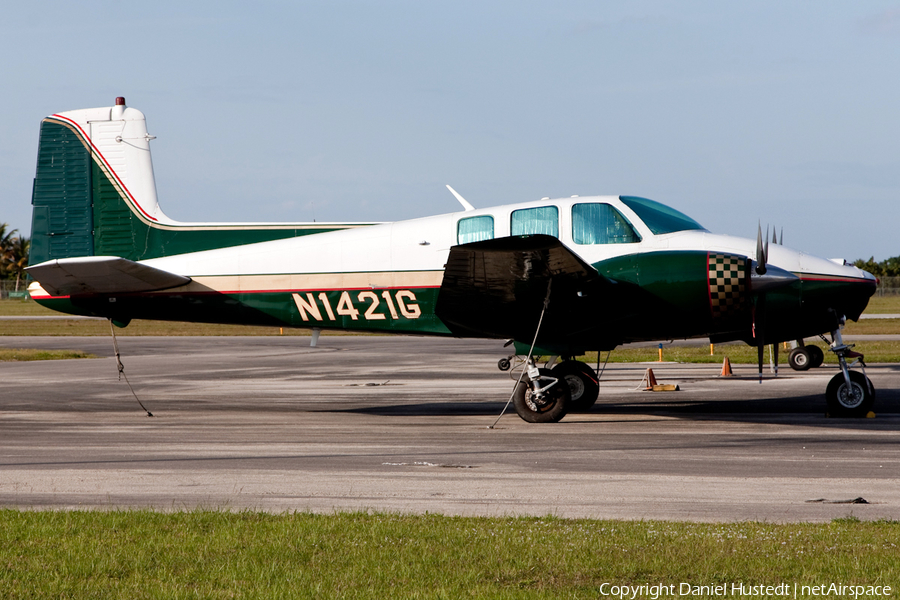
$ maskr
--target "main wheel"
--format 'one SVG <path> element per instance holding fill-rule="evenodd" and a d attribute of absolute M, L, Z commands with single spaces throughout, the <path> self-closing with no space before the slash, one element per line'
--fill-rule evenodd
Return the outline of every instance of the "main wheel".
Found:
<path fill-rule="evenodd" d="M 865 416 L 872 408 L 875 398 L 875 391 L 870 380 L 864 375 L 857 371 L 849 371 L 851 387 L 848 389 L 842 373 L 835 375 L 828 384 L 826 391 L 826 399 L 829 415 L 839 417 L 858 417 Z"/>
<path fill-rule="evenodd" d="M 558 364 L 552 370 L 552 374 L 557 377 L 562 377 L 568 383 L 571 397 L 568 407 L 568 412 L 581 412 L 589 410 L 597 400 L 599 393 L 599 385 L 595 371 L 585 363 L 579 361 L 569 360 Z"/>
<path fill-rule="evenodd" d="M 825 356 L 824 352 L 819 346 L 811 345 L 804 348 L 806 348 L 810 358 L 810 368 L 818 368 L 823 364 Z"/>
<path fill-rule="evenodd" d="M 563 418 L 567 412 L 570 395 L 570 390 L 565 379 L 552 374 L 551 370 L 541 368 L 539 372 L 539 379 L 535 382 L 521 380 L 517 386 L 514 395 L 514 404 L 517 414 L 525 421 L 535 423 L 557 422 Z M 545 389 L 535 391 L 535 383 Z"/>
<path fill-rule="evenodd" d="M 796 347 L 789 353 L 788 361 L 791 368 L 797 371 L 805 371 L 809 369 L 811 365 L 811 357 L 807 347 Z"/>

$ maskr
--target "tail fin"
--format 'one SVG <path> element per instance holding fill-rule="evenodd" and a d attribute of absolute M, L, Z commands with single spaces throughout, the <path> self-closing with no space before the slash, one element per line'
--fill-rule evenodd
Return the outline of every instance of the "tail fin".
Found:
<path fill-rule="evenodd" d="M 137 229 L 156 223 L 172 222 L 158 208 L 149 144 L 152 137 L 147 132 L 144 115 L 138 110 L 126 107 L 124 98 L 117 98 L 114 107 L 78 110 L 51 115 L 42 122 L 32 200 L 33 208 L 31 263 L 76 256 L 113 255 L 129 258 L 146 253 L 147 248 L 137 248 L 133 240 Z"/>
<path fill-rule="evenodd" d="M 90 256 L 117 256 L 133 261 L 361 226 L 371 223 L 195 224 L 176 222 L 166 216 L 159 207 L 150 152 L 150 141 L 155 137 L 148 134 L 144 114 L 125 105 L 125 99 L 120 97 L 112 107 L 76 110 L 52 115 L 42 121 L 32 200 L 33 210 L 31 253 L 28 261 L 33 265 L 54 259 Z"/>

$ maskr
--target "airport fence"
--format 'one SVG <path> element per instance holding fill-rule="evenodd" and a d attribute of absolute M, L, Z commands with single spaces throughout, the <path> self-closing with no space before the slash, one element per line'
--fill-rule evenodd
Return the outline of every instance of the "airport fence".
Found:
<path fill-rule="evenodd" d="M 900 295 L 900 277 L 881 277 L 876 291 L 876 295 L 881 296 L 895 296 Z"/>
<path fill-rule="evenodd" d="M 29 299 L 26 290 L 28 283 L 23 279 L 18 282 L 18 287 L 15 280 L 4 280 L 0 281 L 0 299 Z"/>

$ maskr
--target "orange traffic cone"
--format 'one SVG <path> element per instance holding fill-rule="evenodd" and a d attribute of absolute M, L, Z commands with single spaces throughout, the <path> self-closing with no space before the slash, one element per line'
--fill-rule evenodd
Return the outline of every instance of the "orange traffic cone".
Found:
<path fill-rule="evenodd" d="M 729 358 L 726 356 L 724 359 L 722 369 L 720 376 L 725 377 L 730 376 L 734 376 Z"/>
<path fill-rule="evenodd" d="M 644 389 L 645 391 L 649 391 L 653 390 L 654 386 L 658 386 L 658 383 L 653 372 L 651 368 L 648 368 L 642 380 L 642 383 L 646 382 L 646 386 Z"/>

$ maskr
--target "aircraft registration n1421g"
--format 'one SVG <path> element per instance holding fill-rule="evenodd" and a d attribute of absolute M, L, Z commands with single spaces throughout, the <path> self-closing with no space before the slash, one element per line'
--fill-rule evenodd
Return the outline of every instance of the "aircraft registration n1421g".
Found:
<path fill-rule="evenodd" d="M 54 114 L 42 121 L 34 187 L 30 295 L 39 303 L 65 313 L 105 317 L 120 327 L 138 319 L 303 327 L 425 335 L 511 339 L 565 358 L 552 369 L 538 369 L 529 354 L 514 396 L 517 413 L 528 422 L 554 422 L 570 411 L 589 409 L 598 397 L 597 372 L 572 358 L 588 351 L 605 351 L 627 342 L 707 337 L 713 342 L 740 340 L 759 348 L 760 374 L 764 346 L 790 340 L 802 342 L 792 353 L 793 366 L 821 365 L 822 353 L 817 346 L 803 347 L 802 339 L 830 333 L 829 347 L 841 364 L 825 393 L 831 415 L 865 415 L 873 406 L 874 388 L 865 374 L 849 367 L 847 359 L 862 358 L 841 340 L 844 318 L 857 320 L 877 286 L 874 276 L 842 262 L 817 258 L 764 240 L 760 229 L 756 240 L 713 234 L 686 215 L 655 201 L 631 196 L 570 197 L 475 209 L 454 192 L 465 211 L 393 223 L 333 223 L 253 224 L 179 223 L 165 216 L 158 204 L 144 114 L 117 98 L 115 106 Z"/>

